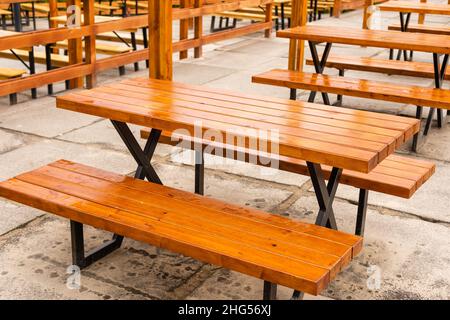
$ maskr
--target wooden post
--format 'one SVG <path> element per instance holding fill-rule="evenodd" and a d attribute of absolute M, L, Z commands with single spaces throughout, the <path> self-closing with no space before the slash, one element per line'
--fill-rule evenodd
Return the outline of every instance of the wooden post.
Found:
<path fill-rule="evenodd" d="M 184 19 L 180 20 L 180 40 L 184 40 L 188 39 L 189 27 L 189 20 L 191 19 Z M 190 0 L 180 0 L 180 7 L 182 8 L 186 8 L 190 7 Z M 182 50 L 184 51 L 180 51 L 179 56 L 180 60 L 185 59 L 188 57 L 188 50 Z"/>
<path fill-rule="evenodd" d="M 150 78 L 153 78 L 167 80 L 172 80 L 173 75 L 172 48 L 172 1 L 160 0 L 149 0 L 149 10 L 148 14 L 149 22 L 149 74 Z"/>
<path fill-rule="evenodd" d="M 195 39 L 201 39 L 203 35 L 203 18 L 204 17 L 200 16 L 194 18 L 194 35 Z M 194 52 L 194 57 L 199 59 L 202 55 L 202 46 L 201 44 L 197 47 L 195 47 Z M 198 8 L 202 6 L 203 0 L 194 0 L 194 8 Z"/>
<path fill-rule="evenodd" d="M 289 58 L 288 69 L 296 71 L 302 71 L 304 63 L 304 40 L 290 40 L 289 51 Z M 308 0 L 292 0 L 292 5 L 291 27 L 302 26 L 306 25 L 308 17 L 307 11 L 308 5 Z"/>
<path fill-rule="evenodd" d="M 418 20 L 418 24 L 424 24 L 425 18 L 425 14 L 421 13 L 420 15 L 419 13 Z M 420 0 L 421 3 L 425 3 L 428 1 L 426 0 Z M 450 0 L 448 2 L 450 5 Z"/>
<path fill-rule="evenodd" d="M 54 17 L 58 15 L 58 13 L 57 0 L 49 0 L 49 11 L 50 9 L 49 16 L 49 27 L 52 28 L 56 28 L 58 27 L 58 23 L 57 22 L 50 19 L 52 17 Z"/>
<path fill-rule="evenodd" d="M 273 3 L 268 3 L 266 6 L 266 11 L 265 13 L 266 17 L 265 21 L 268 22 L 272 22 L 273 20 Z M 273 25 L 272 27 L 272 24 L 270 28 L 265 30 L 265 36 L 266 38 L 270 38 L 272 31 Z"/>
<path fill-rule="evenodd" d="M 339 18 L 342 10 L 341 8 L 342 6 L 342 0 L 334 0 L 333 9 L 333 17 Z"/>
<path fill-rule="evenodd" d="M 85 63 L 90 64 L 94 67 L 96 60 L 96 43 L 95 36 L 93 33 L 92 35 L 85 37 Z M 91 26 L 95 24 L 95 14 L 94 1 L 88 0 L 83 0 L 83 5 L 84 25 L 91 25 Z M 96 85 L 96 73 L 93 67 L 92 73 L 86 76 L 86 87 L 90 89 Z"/>
<path fill-rule="evenodd" d="M 83 51 L 81 37 L 76 39 L 70 39 L 68 42 L 68 48 L 69 64 L 73 64 L 82 63 L 82 58 Z M 70 89 L 83 87 L 83 77 L 77 77 L 69 81 L 69 85 Z M 72 6 L 70 5 L 78 6 L 78 8 L 81 8 L 81 0 L 67 0 L 67 6 Z"/>
<path fill-rule="evenodd" d="M 368 8 L 374 4 L 374 0 L 366 0 L 365 2 L 363 15 L 363 19 L 362 28 L 364 29 L 369 29 L 368 22 L 371 16 L 371 13 Z"/>

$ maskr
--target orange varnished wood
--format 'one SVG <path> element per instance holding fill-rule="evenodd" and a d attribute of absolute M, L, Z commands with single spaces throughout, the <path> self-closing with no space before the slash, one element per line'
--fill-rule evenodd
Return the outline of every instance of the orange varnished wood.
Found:
<path fill-rule="evenodd" d="M 398 12 L 409 13 L 432 14 L 439 15 L 450 15 L 450 5 L 446 4 L 426 3 L 421 3 L 417 2 L 415 3 L 407 1 L 389 1 L 378 5 L 378 8 L 382 11 Z"/>
<path fill-rule="evenodd" d="M 446 109 L 450 109 L 450 92 L 449 90 L 407 85 L 402 85 L 393 83 L 327 75 L 297 72 L 288 70 L 275 69 L 258 75 L 253 76 L 253 82 L 307 90 L 326 92 L 335 94 L 355 96 L 357 97 L 381 100 Z"/>
<path fill-rule="evenodd" d="M 279 134 L 279 151 L 282 155 L 368 173 L 372 169 L 419 129 L 418 121 L 410 119 L 406 120 L 393 116 L 380 115 L 364 112 L 356 112 L 280 99 L 276 100 L 264 97 L 241 96 L 237 93 L 221 92 L 217 90 L 157 80 L 141 79 L 133 79 L 114 84 L 70 94 L 57 98 L 57 105 L 61 108 L 169 131 L 185 129 L 193 136 L 195 126 L 201 122 L 203 131 L 210 129 L 218 130 L 226 142 L 226 133 L 236 129 L 236 135 L 244 136 L 244 147 L 250 147 L 250 136 L 264 144 L 273 140 L 258 137 L 257 130 L 277 130 Z"/>
<path fill-rule="evenodd" d="M 359 188 L 405 198 L 410 198 L 419 188 L 423 184 L 430 178 L 435 171 L 435 164 L 430 162 L 391 154 L 373 170 L 369 174 L 360 173 L 348 170 L 343 171 L 340 182 L 344 184 Z M 220 143 L 215 143 L 191 137 L 174 134 L 170 132 L 163 132 L 159 142 L 165 144 L 176 146 L 177 145 L 195 150 L 195 144 L 203 145 L 203 149 L 208 147 L 212 154 L 246 162 L 250 162 L 250 159 L 258 159 L 257 165 L 268 166 L 279 160 L 279 170 L 305 175 L 309 175 L 306 162 L 295 158 L 283 157 L 276 159 L 267 154 L 259 154 L 251 150 Z M 321 166 L 327 179 L 332 168 L 328 166 Z M 147 139 L 149 135 L 149 129 L 143 129 L 141 132 L 141 137 Z"/>
<path fill-rule="evenodd" d="M 122 235 L 236 271 L 312 294 L 319 294 L 345 265 L 361 250 L 362 238 L 317 226 L 294 221 L 289 219 L 248 208 L 244 208 L 163 186 L 119 175 L 63 160 L 0 183 L 0 196 L 86 224 Z"/>
<path fill-rule="evenodd" d="M 282 30 L 277 32 L 278 37 L 311 41 L 316 42 L 327 42 L 351 45 L 399 49 L 446 54 L 450 54 L 450 43 L 447 36 L 434 34 L 410 33 L 406 37 L 403 32 L 399 31 L 381 30 L 371 30 L 346 27 L 332 26 L 334 27 L 315 25 L 308 25 Z"/>
<path fill-rule="evenodd" d="M 443 35 L 450 36 L 450 27 L 446 25 L 436 25 L 414 24 L 409 24 L 407 30 L 409 32 L 427 33 L 432 34 L 438 34 Z M 388 30 L 402 31 L 399 23 L 395 23 L 388 26 Z"/>
<path fill-rule="evenodd" d="M 352 70 L 368 72 L 382 73 L 392 75 L 398 75 L 428 78 L 434 78 L 434 67 L 432 63 L 413 61 L 390 60 L 377 58 L 352 56 L 338 56 L 332 55 L 327 58 L 326 67 L 327 67 L 345 70 Z M 446 81 L 450 79 L 450 69 L 447 69 L 445 77 Z M 313 65 L 313 61 L 310 59 L 306 59 L 306 65 Z"/>

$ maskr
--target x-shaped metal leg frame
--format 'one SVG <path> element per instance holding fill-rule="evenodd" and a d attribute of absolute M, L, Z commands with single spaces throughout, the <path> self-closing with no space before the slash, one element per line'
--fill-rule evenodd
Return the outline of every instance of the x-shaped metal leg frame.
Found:
<path fill-rule="evenodd" d="M 406 33 L 409 25 L 411 14 L 412 13 L 406 13 L 400 12 L 400 23 L 401 31 Z M 403 52 L 403 55 L 404 61 L 412 61 L 413 53 L 413 51 L 410 51 L 410 54 L 408 58 L 407 51 L 408 50 L 399 50 L 397 56 L 396 60 L 400 60 Z M 404 16 L 404 15 L 406 14 L 406 20 Z"/>
<path fill-rule="evenodd" d="M 435 84 L 435 88 L 439 89 L 442 87 L 442 83 L 444 79 L 446 71 L 448 65 L 449 55 L 445 54 L 441 65 L 440 63 L 439 54 L 433 53 L 434 76 Z M 427 135 L 431 125 L 435 110 L 435 108 L 431 108 L 429 113 L 424 131 L 424 135 Z M 441 128 L 443 124 L 443 120 L 444 116 L 442 110 L 443 109 L 438 109 L 438 127 Z"/>
<path fill-rule="evenodd" d="M 332 206 L 343 170 L 338 168 L 333 168 L 327 183 L 325 181 L 324 175 L 320 164 L 310 162 L 306 162 L 319 206 L 319 210 L 315 224 L 336 230 L 337 230 L 337 226 Z M 296 300 L 303 298 L 303 293 L 295 290 L 291 299 Z"/>
<path fill-rule="evenodd" d="M 162 184 L 160 179 L 150 162 L 156 148 L 161 132 L 160 130 L 152 129 L 149 137 L 143 150 L 142 150 L 127 124 L 119 121 L 111 120 L 113 125 L 125 144 L 138 165 L 135 175 L 136 179 L 146 179 L 151 182 Z M 114 234 L 112 239 L 85 255 L 83 229 L 83 224 L 70 220 L 71 229 L 72 251 L 73 264 L 82 269 L 99 260 L 120 247 L 123 241 L 123 235 Z"/>
<path fill-rule="evenodd" d="M 325 68 L 326 62 L 328 58 L 332 43 L 328 43 L 326 44 L 321 60 L 319 57 L 317 51 L 317 43 L 310 41 L 308 42 L 311 53 L 313 62 L 315 68 L 315 72 L 318 74 L 322 74 Z M 324 104 L 329 105 L 330 105 L 330 101 L 327 93 L 326 92 L 322 92 L 321 94 L 323 99 Z M 308 102 L 314 102 L 316 96 L 316 92 L 312 90 L 309 96 Z"/>

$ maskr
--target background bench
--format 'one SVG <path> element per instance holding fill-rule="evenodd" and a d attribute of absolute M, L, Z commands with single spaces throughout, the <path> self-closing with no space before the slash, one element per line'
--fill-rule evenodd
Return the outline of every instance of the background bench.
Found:
<path fill-rule="evenodd" d="M 27 73 L 27 71 L 22 69 L 10 68 L 0 68 L 0 82 L 1 80 L 5 80 L 12 79 L 22 77 L 22 75 Z M 9 95 L 10 101 L 10 105 L 13 105 L 17 103 L 17 93 L 12 93 Z"/>

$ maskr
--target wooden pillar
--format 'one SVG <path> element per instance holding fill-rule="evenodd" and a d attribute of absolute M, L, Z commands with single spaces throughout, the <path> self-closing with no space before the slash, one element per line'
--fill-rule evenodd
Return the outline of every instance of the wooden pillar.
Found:
<path fill-rule="evenodd" d="M 73 64 L 82 63 L 83 53 L 81 37 L 76 39 L 70 39 L 68 42 L 68 48 L 69 64 Z M 80 77 L 69 80 L 69 85 L 70 89 L 83 87 L 83 77 Z M 81 0 L 67 0 L 67 6 L 78 6 L 78 8 L 81 8 Z M 68 13 L 69 17 L 72 14 Z"/>
<path fill-rule="evenodd" d="M 167 80 L 172 80 L 173 75 L 172 48 L 172 1 L 160 0 L 149 0 L 149 10 L 148 14 L 149 22 L 149 74 L 150 78 L 153 78 Z"/>
<path fill-rule="evenodd" d="M 342 0 L 334 0 L 333 9 L 333 17 L 339 18 L 342 10 Z"/>
<path fill-rule="evenodd" d="M 289 56 L 288 69 L 296 71 L 302 71 L 304 63 L 304 40 L 290 40 L 289 51 Z M 308 18 L 307 12 L 308 4 L 308 0 L 292 0 L 292 5 L 291 27 L 302 26 L 306 25 Z"/>
<path fill-rule="evenodd" d="M 58 13 L 57 0 L 49 0 L 49 11 L 50 9 L 49 16 L 49 27 L 52 28 L 56 28 L 58 27 L 58 23 L 57 22 L 50 19 L 52 17 L 54 17 L 58 15 Z"/>
<path fill-rule="evenodd" d="M 201 39 L 203 35 L 203 18 L 204 17 L 200 16 L 194 18 L 194 35 L 195 39 Z M 199 59 L 202 55 L 202 44 L 199 45 L 199 46 L 194 49 L 194 57 Z M 194 8 L 198 8 L 202 6 L 203 0 L 194 0 Z"/>
<path fill-rule="evenodd" d="M 418 20 L 418 24 L 424 24 L 425 18 L 425 14 L 421 13 L 420 15 L 419 13 Z M 426 0 L 420 0 L 421 3 L 425 3 L 428 1 Z M 450 0 L 448 2 L 450 5 Z"/>
<path fill-rule="evenodd" d="M 362 28 L 364 29 L 369 29 L 368 22 L 371 16 L 371 13 L 368 8 L 373 5 L 374 5 L 374 0 L 366 0 L 365 2 L 363 15 L 363 19 Z"/>
<path fill-rule="evenodd" d="M 191 19 L 184 19 L 180 20 L 180 40 L 184 40 L 188 39 L 189 27 L 189 20 Z M 180 7 L 182 8 L 186 8 L 190 7 L 190 0 L 180 0 Z M 188 50 L 182 50 L 184 51 L 180 51 L 179 56 L 180 60 L 185 59 L 188 57 Z"/>
<path fill-rule="evenodd" d="M 266 17 L 265 21 L 268 22 L 273 22 L 273 3 L 268 3 L 266 6 L 266 11 L 265 13 Z M 265 30 L 265 36 L 266 38 L 270 38 L 272 31 L 273 26 L 272 24 L 270 28 Z"/>
<path fill-rule="evenodd" d="M 96 45 L 95 34 L 85 37 L 85 64 L 92 64 L 93 68 L 92 69 L 92 73 L 86 76 L 86 87 L 90 89 L 96 85 L 96 74 L 95 70 L 96 54 Z M 83 11 L 84 25 L 88 25 L 93 26 L 95 23 L 95 13 L 94 2 L 90 0 L 83 0 Z"/>

